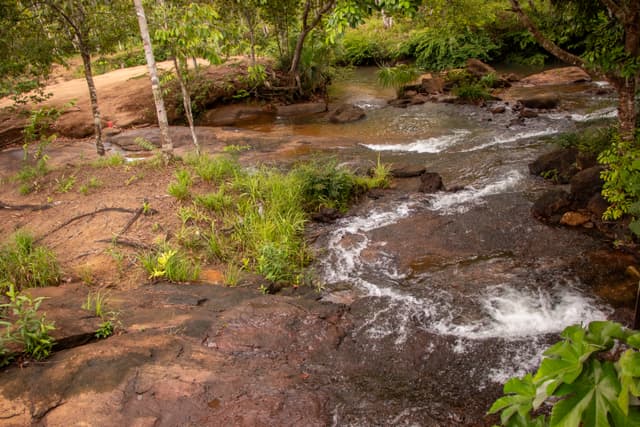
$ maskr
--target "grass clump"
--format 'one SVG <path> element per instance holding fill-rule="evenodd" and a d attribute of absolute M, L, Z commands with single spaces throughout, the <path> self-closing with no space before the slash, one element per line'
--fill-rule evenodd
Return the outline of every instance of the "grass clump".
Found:
<path fill-rule="evenodd" d="M 377 73 L 377 76 L 379 84 L 384 87 L 390 87 L 394 88 L 398 97 L 402 96 L 404 92 L 404 87 L 408 84 L 416 80 L 420 76 L 420 71 L 415 67 L 404 64 L 402 64 L 392 67 L 385 66 L 380 68 Z"/>
<path fill-rule="evenodd" d="M 216 192 L 211 192 L 203 195 L 199 195 L 195 197 L 195 202 L 197 205 L 214 212 L 222 212 L 231 206 L 233 202 L 232 196 L 226 193 L 226 190 L 224 186 L 220 186 Z"/>
<path fill-rule="evenodd" d="M 60 280 L 60 268 L 53 252 L 45 247 L 36 245 L 33 237 L 25 231 L 18 231 L 11 237 L 7 243 L 0 248 L 0 288 L 4 287 L 1 283 L 13 283 L 18 290 L 31 287 L 44 287 L 58 284 Z"/>
<path fill-rule="evenodd" d="M 240 166 L 236 159 L 226 155 L 220 156 L 211 156 L 204 154 L 199 156 L 188 156 L 186 159 L 186 163 L 192 166 L 196 175 L 206 182 L 213 182 L 231 178 L 240 173 Z"/>
<path fill-rule="evenodd" d="M 92 166 L 98 168 L 116 167 L 124 165 L 127 162 L 123 155 L 119 154 L 120 153 L 116 153 L 108 156 L 103 156 L 93 162 L 92 161 Z"/>
<path fill-rule="evenodd" d="M 0 325 L 5 329 L 0 338 L 0 367 L 11 363 L 12 357 L 6 346 L 13 343 L 22 345 L 24 353 L 37 360 L 41 360 L 49 356 L 52 350 L 54 341 L 50 334 L 55 328 L 53 322 L 48 322 L 44 314 L 38 315 L 39 308 L 44 299 L 43 297 L 35 298 L 20 293 L 13 284 L 9 284 L 7 294 L 8 302 L 0 305 Z"/>
<path fill-rule="evenodd" d="M 192 183 L 192 177 L 189 171 L 185 169 L 179 169 L 175 174 L 176 180 L 170 183 L 167 190 L 169 194 L 179 200 L 185 200 L 191 197 L 190 189 L 189 188 Z"/>
<path fill-rule="evenodd" d="M 199 276 L 200 270 L 199 265 L 188 258 L 182 253 L 164 244 L 155 251 L 148 252 L 140 256 L 140 260 L 144 268 L 149 274 L 149 279 L 165 279 L 174 282 L 185 282 L 197 280 Z"/>

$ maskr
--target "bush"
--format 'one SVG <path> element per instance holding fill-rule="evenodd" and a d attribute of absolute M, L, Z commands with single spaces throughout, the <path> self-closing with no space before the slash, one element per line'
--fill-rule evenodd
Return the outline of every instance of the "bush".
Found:
<path fill-rule="evenodd" d="M 407 56 L 404 47 L 408 32 L 410 31 L 412 24 L 407 22 L 401 21 L 396 22 L 391 28 L 384 28 L 382 21 L 378 16 L 353 29 L 348 30 L 343 37 L 337 60 L 340 64 L 359 65 L 371 65 L 380 64 L 388 62 L 394 62 Z"/>
<path fill-rule="evenodd" d="M 377 73 L 378 82 L 384 87 L 393 87 L 395 90 L 398 97 L 403 96 L 404 86 L 405 86 L 417 79 L 420 74 L 419 70 L 412 66 L 403 64 L 393 67 L 381 67 Z"/>
<path fill-rule="evenodd" d="M 513 378 L 504 385 L 505 396 L 497 400 L 489 410 L 489 414 L 500 413 L 502 426 L 614 426 L 638 426 L 640 422 L 640 332 L 626 329 L 616 322 L 592 322 L 585 328 L 579 325 L 570 326 L 561 333 L 562 340 L 545 351 L 540 367 L 535 375 L 529 374 L 521 378 Z M 543 404 L 552 406 L 549 418 Z"/>
<path fill-rule="evenodd" d="M 31 287 L 43 287 L 57 285 L 60 280 L 60 268 L 53 252 L 45 247 L 36 245 L 32 236 L 24 231 L 18 231 L 10 238 L 9 242 L 0 248 L 0 288 L 4 287 L 3 283 L 13 283 L 18 290 Z"/>
<path fill-rule="evenodd" d="M 468 29 L 461 32 L 451 33 L 441 28 L 428 28 L 416 33 L 408 43 L 408 49 L 416 59 L 416 64 L 419 68 L 437 71 L 464 66 L 468 58 L 476 58 L 486 62 L 491 60 L 500 47 L 495 44 L 487 33 L 482 31 L 472 31 Z"/>
<path fill-rule="evenodd" d="M 606 219 L 613 220 L 620 219 L 623 215 L 631 213 L 632 206 L 640 201 L 640 132 L 636 132 L 635 141 L 622 141 L 618 135 L 614 135 L 610 147 L 602 152 L 598 157 L 598 161 L 607 167 L 601 174 L 604 184 L 602 192 L 603 197 L 611 204 L 603 216 Z"/>
<path fill-rule="evenodd" d="M 364 189 L 357 184 L 354 175 L 342 168 L 341 169 L 334 161 L 323 163 L 311 163 L 300 165 L 293 172 L 299 180 L 302 194 L 302 201 L 304 209 L 310 212 L 314 212 L 324 208 L 333 208 L 344 211 L 356 195 Z"/>
<path fill-rule="evenodd" d="M 158 250 L 141 255 L 140 259 L 143 266 L 148 273 L 151 279 L 159 279 L 163 278 L 173 282 L 185 282 L 197 280 L 200 272 L 200 268 L 198 264 L 191 261 L 180 252 L 166 245 L 162 245 Z"/>
<path fill-rule="evenodd" d="M 562 134 L 555 138 L 554 141 L 564 148 L 569 148 L 573 147 L 584 153 L 597 155 L 610 148 L 616 132 L 616 128 L 612 126 L 594 129 L 588 129 L 578 133 L 568 133 Z"/>

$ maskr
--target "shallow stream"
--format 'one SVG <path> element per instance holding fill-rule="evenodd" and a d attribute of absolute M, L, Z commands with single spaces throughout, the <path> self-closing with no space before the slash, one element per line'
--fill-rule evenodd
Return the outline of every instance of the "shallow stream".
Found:
<path fill-rule="evenodd" d="M 518 89 L 514 96 L 543 92 L 560 94 L 564 111 L 544 114 L 521 125 L 509 124 L 516 113 L 494 114 L 481 107 L 430 103 L 399 109 L 385 106 L 393 92 L 377 89 L 372 70 L 361 70 L 355 76 L 338 84 L 333 95 L 336 102 L 351 102 L 367 110 L 366 120 L 336 127 L 322 119 L 279 119 L 271 123 L 248 126 L 251 130 L 289 137 L 322 136 L 343 142 L 315 148 L 306 154 L 326 153 L 344 161 L 363 159 L 426 166 L 428 171 L 441 173 L 447 187 L 462 186 L 462 190 L 431 195 L 395 190 L 380 198 L 366 201 L 347 217 L 323 229 L 315 245 L 321 255 L 316 267 L 325 288 L 325 300 L 349 302 L 354 327 L 341 345 L 338 359 L 331 362 L 330 374 L 318 366 L 318 373 L 334 376 L 330 383 L 338 389 L 333 414 L 334 425 L 483 425 L 483 415 L 506 379 L 536 367 L 543 351 L 566 325 L 607 318 L 614 309 L 595 296 L 584 270 L 603 245 L 580 231 L 550 228 L 530 218 L 530 204 L 548 185 L 528 173 L 528 163 L 550 148 L 545 141 L 552 135 L 568 131 L 591 121 L 615 117 L 614 98 L 592 95 L 599 82 L 575 86 Z"/>

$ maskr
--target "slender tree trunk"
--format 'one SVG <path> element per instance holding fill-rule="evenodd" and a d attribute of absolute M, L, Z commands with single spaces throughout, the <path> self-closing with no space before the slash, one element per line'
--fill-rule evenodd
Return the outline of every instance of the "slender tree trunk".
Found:
<path fill-rule="evenodd" d="M 145 53 L 146 61 L 148 66 L 156 109 L 158 122 L 160 133 L 163 154 L 167 162 L 173 155 L 173 146 L 169 131 L 168 121 L 159 81 L 155 59 L 153 53 L 146 17 L 142 3 L 142 0 L 133 0 L 139 25 Z"/>
<path fill-rule="evenodd" d="M 187 89 L 182 71 L 176 56 L 174 56 L 173 59 L 174 65 L 176 72 L 176 76 L 180 86 L 183 100 L 183 105 L 185 110 L 185 114 L 188 122 L 193 142 L 195 146 L 197 154 L 200 155 L 200 145 L 198 141 L 195 129 L 193 116 L 192 112 L 190 95 Z"/>
<path fill-rule="evenodd" d="M 617 79 L 617 82 L 614 82 L 619 97 L 618 114 L 620 138 L 625 141 L 632 141 L 634 137 L 636 125 L 637 111 L 635 96 L 636 90 L 636 79 L 633 77 L 630 78 L 622 79 Z"/>
<path fill-rule="evenodd" d="M 101 156 L 105 155 L 105 151 L 102 139 L 102 132 L 101 117 L 99 109 L 96 89 L 92 74 L 91 63 L 91 56 L 89 51 L 83 40 L 79 40 L 80 51 L 84 67 L 85 78 L 88 86 L 96 137 L 96 146 L 97 154 Z"/>

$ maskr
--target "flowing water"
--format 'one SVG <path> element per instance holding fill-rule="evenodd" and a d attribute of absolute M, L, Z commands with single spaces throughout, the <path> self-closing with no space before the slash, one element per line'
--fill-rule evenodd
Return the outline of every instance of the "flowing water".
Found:
<path fill-rule="evenodd" d="M 557 333 L 570 324 L 608 318 L 613 309 L 594 296 L 581 272 L 592 252 L 601 249 L 601 243 L 575 230 L 550 228 L 533 220 L 529 212 L 532 201 L 548 185 L 528 174 L 528 163 L 549 148 L 544 139 L 598 119 L 616 117 L 613 98 L 588 94 L 599 84 L 542 89 L 561 94 L 564 111 L 544 114 L 521 125 L 511 125 L 512 112 L 494 115 L 480 107 L 429 103 L 400 110 L 385 106 L 392 93 L 376 89 L 372 73 L 366 70 L 337 88 L 336 100 L 353 103 L 367 109 L 366 120 L 336 127 L 321 119 L 279 119 L 274 123 L 254 125 L 252 130 L 290 137 L 322 136 L 337 142 L 308 151 L 323 152 L 345 160 L 381 158 L 383 162 L 422 165 L 442 175 L 446 186 L 462 186 L 461 191 L 426 194 L 393 190 L 381 198 L 369 200 L 337 223 L 324 228 L 316 244 L 321 255 L 316 267 L 324 284 L 328 301 L 347 294 L 354 326 L 340 348 L 343 356 L 331 366 L 339 389 L 333 411 L 334 425 L 482 425 L 484 413 L 506 379 L 535 368 L 545 347 L 557 337 Z M 541 90 L 522 88 L 518 95 Z"/>

